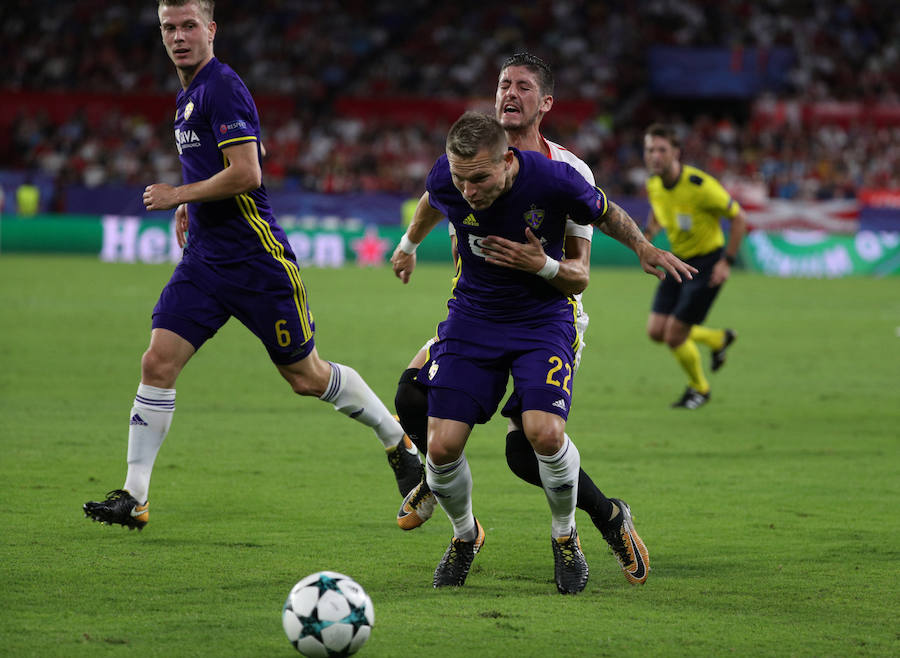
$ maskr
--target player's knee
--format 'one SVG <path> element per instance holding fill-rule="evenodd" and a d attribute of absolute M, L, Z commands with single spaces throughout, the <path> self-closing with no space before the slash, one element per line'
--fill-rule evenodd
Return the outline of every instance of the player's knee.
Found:
<path fill-rule="evenodd" d="M 655 342 L 660 343 L 664 342 L 665 338 L 665 332 L 663 327 L 654 327 L 652 326 L 647 328 L 647 333 L 650 339 Z"/>
<path fill-rule="evenodd" d="M 428 461 L 437 466 L 441 466 L 454 462 L 461 457 L 466 446 L 465 437 L 461 436 L 457 430 L 451 427 L 447 427 L 440 423 L 429 426 L 428 447 Z"/>
<path fill-rule="evenodd" d="M 448 464 L 455 461 L 461 456 L 462 452 L 454 447 L 450 442 L 443 441 L 440 436 L 429 437 L 427 448 L 427 453 L 429 461 L 437 466 Z"/>
<path fill-rule="evenodd" d="M 418 372 L 417 368 L 409 368 L 403 372 L 399 381 L 394 401 L 397 412 L 400 418 L 418 416 L 427 417 L 427 388 L 415 381 L 415 377 Z"/>
<path fill-rule="evenodd" d="M 142 383 L 163 388 L 172 388 L 179 373 L 179 367 L 174 359 L 156 349 L 150 348 L 143 355 L 141 361 L 141 379 Z"/>
<path fill-rule="evenodd" d="M 676 331 L 670 330 L 665 332 L 664 341 L 670 349 L 676 349 L 686 341 L 689 334 L 682 331 Z"/>
<path fill-rule="evenodd" d="M 541 455 L 551 455 L 555 454 L 562 448 L 565 438 L 565 434 L 552 424 L 547 424 L 535 428 L 531 428 L 526 436 L 535 452 Z"/>
<path fill-rule="evenodd" d="M 427 451 L 427 388 L 415 381 L 415 377 L 418 372 L 418 368 L 408 368 L 401 376 L 395 396 L 395 409 L 401 425 L 406 433 L 424 455 Z"/>

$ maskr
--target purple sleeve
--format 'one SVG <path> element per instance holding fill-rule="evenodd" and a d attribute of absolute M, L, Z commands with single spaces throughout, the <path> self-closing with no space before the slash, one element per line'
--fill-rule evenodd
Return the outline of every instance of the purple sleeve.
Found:
<path fill-rule="evenodd" d="M 569 166 L 565 181 L 566 195 L 573 199 L 572 206 L 569 212 L 569 216 L 575 223 L 583 225 L 591 224 L 607 212 L 609 205 L 608 197 L 600 188 L 590 184 L 573 167 Z"/>
<path fill-rule="evenodd" d="M 448 208 L 443 198 L 447 193 L 447 184 L 453 185 L 450 181 L 449 167 L 447 163 L 446 155 L 442 155 L 434 164 L 426 180 L 426 190 L 429 195 L 429 204 L 445 216 L 449 216 Z"/>
<path fill-rule="evenodd" d="M 246 87 L 226 78 L 218 85 L 209 114 L 210 122 L 216 137 L 217 146 L 221 149 L 239 143 L 249 141 L 258 141 L 259 137 L 258 116 L 254 103 Z"/>

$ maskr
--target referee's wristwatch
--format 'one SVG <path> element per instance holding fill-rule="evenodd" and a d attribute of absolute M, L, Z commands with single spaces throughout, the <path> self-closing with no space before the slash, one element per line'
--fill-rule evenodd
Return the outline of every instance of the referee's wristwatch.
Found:
<path fill-rule="evenodd" d="M 735 257 L 731 255 L 726 253 L 723 257 L 729 265 L 729 266 L 733 266 L 734 265 L 736 261 Z"/>

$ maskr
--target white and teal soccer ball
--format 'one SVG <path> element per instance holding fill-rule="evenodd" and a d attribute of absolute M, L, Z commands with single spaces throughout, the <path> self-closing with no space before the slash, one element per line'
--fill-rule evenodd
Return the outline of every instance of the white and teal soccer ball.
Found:
<path fill-rule="evenodd" d="M 374 621 L 374 611 L 371 599 L 357 582 L 345 575 L 330 571 L 322 571 L 303 578 L 291 590 L 283 606 L 282 620 L 284 630 L 290 642 L 301 654 L 310 658 L 324 658 L 334 656 L 348 656 L 358 651 L 369 638 Z"/>

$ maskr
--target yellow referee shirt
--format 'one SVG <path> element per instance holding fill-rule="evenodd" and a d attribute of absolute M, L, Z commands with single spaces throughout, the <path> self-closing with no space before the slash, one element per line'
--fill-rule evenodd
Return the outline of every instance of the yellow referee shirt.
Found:
<path fill-rule="evenodd" d="M 740 206 L 714 177 L 690 165 L 682 165 L 679 179 L 670 187 L 666 187 L 659 175 L 650 176 L 646 184 L 649 201 L 656 220 L 666 232 L 674 254 L 683 259 L 705 255 L 724 245 L 725 241 L 720 222 L 721 217 L 733 218 L 740 210 Z"/>

